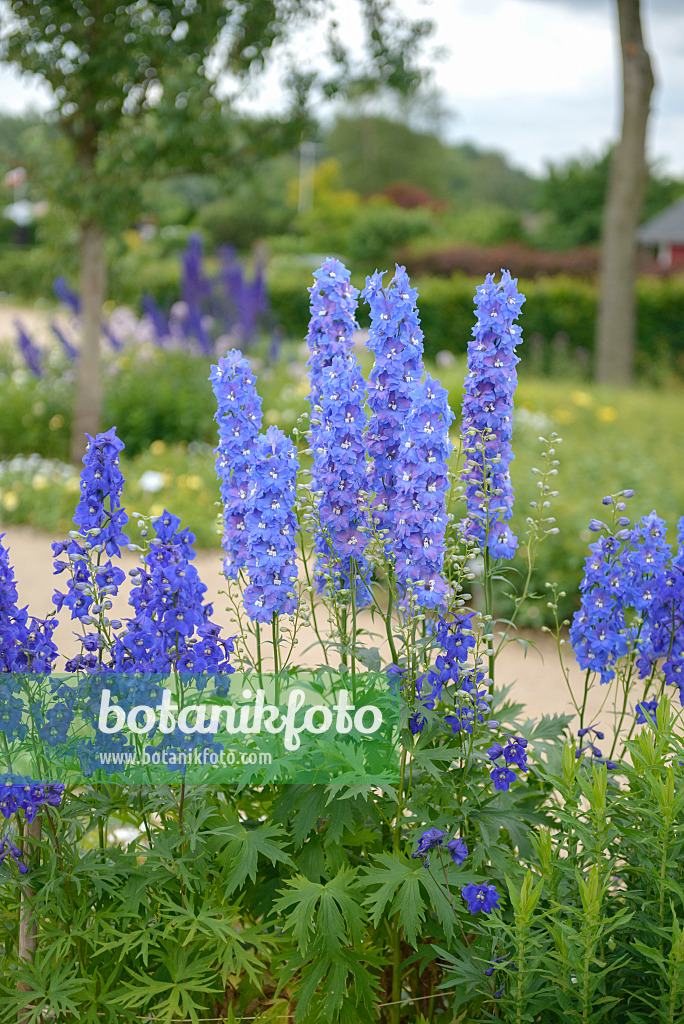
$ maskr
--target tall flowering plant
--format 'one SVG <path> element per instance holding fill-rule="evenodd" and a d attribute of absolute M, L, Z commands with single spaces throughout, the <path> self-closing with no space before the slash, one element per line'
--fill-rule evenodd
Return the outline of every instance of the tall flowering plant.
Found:
<path fill-rule="evenodd" d="M 511 424 L 521 296 L 507 273 L 477 289 L 477 321 L 469 357 L 460 452 L 452 453 L 452 412 L 445 389 L 423 369 L 417 293 L 399 266 L 386 289 L 378 272 L 366 281 L 374 364 L 366 383 L 353 351 L 357 295 L 341 263 L 328 259 L 314 279 L 310 333 L 311 421 L 303 452 L 275 426 L 263 431 L 255 376 L 241 353 L 233 350 L 212 369 L 219 436 L 217 452 L 229 601 L 239 592 L 230 626 L 209 604 L 195 564 L 193 536 L 171 512 L 128 518 L 122 504 L 121 443 L 113 430 L 89 439 L 74 530 L 55 550 L 55 568 L 65 579 L 54 605 L 82 633 L 61 674 L 55 673 L 54 620 L 31 620 L 21 608 L 7 550 L 0 545 L 0 753 L 13 761 L 0 783 L 0 810 L 10 824 L 0 838 L 5 956 L 12 969 L 0 977 L 0 1014 L 87 1015 L 113 1007 L 117 1020 L 244 1017 L 264 1010 L 311 1024 L 405 1024 L 410 1019 L 529 1020 L 632 1021 L 637 976 L 639 1006 L 674 1024 L 684 998 L 680 819 L 683 747 L 669 694 L 681 671 L 684 519 L 675 549 L 655 512 L 633 525 L 625 513 L 627 492 L 605 497 L 607 522 L 597 522 L 571 639 L 590 686 L 576 704 L 580 729 L 573 736 L 570 716 L 530 719 L 494 683 L 494 663 L 512 636 L 514 614 L 530 594 L 534 551 L 549 533 L 556 435 L 544 442 L 544 464 L 524 543 L 529 568 L 510 621 L 498 620 L 494 579 L 512 554 Z M 307 710 L 311 732 L 321 737 L 334 719 L 340 735 L 308 760 L 294 738 L 284 686 L 299 700 L 305 679 L 318 695 L 331 688 L 335 704 Z M 237 776 L 154 776 L 152 758 L 214 758 L 227 751 L 210 723 L 224 714 Z M 259 705 L 272 744 L 245 748 L 241 717 L 224 699 L 263 693 L 273 681 L 274 705 Z M 382 742 L 360 743 L 368 693 L 394 714 Z M 590 715 L 589 688 L 615 693 L 615 735 Z M 127 579 L 119 557 L 124 546 L 140 557 L 130 576 L 128 615 L 113 610 Z M 117 767 L 130 757 L 146 765 L 122 787 Z M 77 785 L 62 789 L 75 752 L 84 767 Z M 25 833 L 40 817 L 46 825 L 38 847 Z M 485 600 L 470 595 L 480 560 Z M 26 773 L 31 757 L 60 771 Z M 28 907 L 37 923 L 37 942 L 30 949 Z M 272 624 L 272 652 L 260 634 L 265 623 Z M 311 485 L 298 466 L 311 464 Z M 287 768 L 296 784 L 280 785 Z"/>
<path fill-rule="evenodd" d="M 521 328 L 514 322 L 519 317 L 524 298 L 516 289 L 517 281 L 504 270 L 499 283 L 490 274 L 476 292 L 477 319 L 468 348 L 467 371 L 464 388 L 462 429 L 463 445 L 467 456 L 462 472 L 467 504 L 467 516 L 462 525 L 463 536 L 475 542 L 494 559 L 511 559 L 519 543 L 509 527 L 513 506 L 513 491 L 510 475 L 510 463 L 513 458 L 512 445 L 513 401 L 517 383 L 516 363 L 520 360 L 515 351 L 521 337 Z"/>

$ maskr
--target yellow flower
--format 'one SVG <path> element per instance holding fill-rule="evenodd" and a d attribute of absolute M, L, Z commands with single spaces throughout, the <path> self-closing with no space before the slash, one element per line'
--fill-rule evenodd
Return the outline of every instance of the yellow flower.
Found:
<path fill-rule="evenodd" d="M 618 415 L 617 410 L 611 406 L 603 406 L 597 410 L 596 416 L 599 421 L 605 423 L 612 423 L 617 419 Z"/>
<path fill-rule="evenodd" d="M 162 440 L 155 440 L 150 446 L 150 453 L 156 456 L 163 454 L 166 450 L 166 443 Z"/>
<path fill-rule="evenodd" d="M 571 393 L 570 397 L 573 403 L 578 406 L 584 408 L 588 408 L 592 406 L 593 402 L 592 396 L 585 391 L 580 390 L 576 390 Z"/>
<path fill-rule="evenodd" d="M 67 479 L 64 485 L 64 488 L 67 493 L 77 493 L 80 489 L 80 480 L 78 476 L 74 476 Z"/>
<path fill-rule="evenodd" d="M 556 420 L 562 424 L 569 424 L 574 420 L 575 416 L 571 411 L 563 407 L 555 408 L 553 415 Z"/>
<path fill-rule="evenodd" d="M 150 508 L 150 515 L 155 517 L 163 515 L 164 510 L 164 506 L 158 503 L 154 503 Z"/>
<path fill-rule="evenodd" d="M 47 477 L 43 474 L 38 473 L 33 479 L 32 484 L 34 490 L 38 491 L 46 489 L 49 485 L 49 481 Z"/>
<path fill-rule="evenodd" d="M 18 507 L 19 501 L 17 494 L 11 490 L 4 493 L 2 500 L 3 507 L 8 511 L 12 512 Z"/>
<path fill-rule="evenodd" d="M 202 486 L 202 480 L 200 476 L 196 474 L 192 474 L 187 476 L 186 481 L 186 485 L 189 490 L 193 491 L 197 491 L 201 490 Z"/>
<path fill-rule="evenodd" d="M 64 417 L 60 414 L 56 414 L 50 419 L 49 424 L 49 429 L 54 431 L 59 429 L 63 426 L 64 422 Z"/>

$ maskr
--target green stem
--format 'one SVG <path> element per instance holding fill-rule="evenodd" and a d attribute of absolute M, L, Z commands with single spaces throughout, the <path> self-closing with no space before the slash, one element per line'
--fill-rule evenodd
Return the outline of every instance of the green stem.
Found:
<path fill-rule="evenodd" d="M 272 619 L 272 636 L 274 664 L 275 682 L 275 703 L 278 707 L 280 700 L 280 680 L 279 675 L 280 671 L 279 662 L 278 616 L 274 611 Z"/>

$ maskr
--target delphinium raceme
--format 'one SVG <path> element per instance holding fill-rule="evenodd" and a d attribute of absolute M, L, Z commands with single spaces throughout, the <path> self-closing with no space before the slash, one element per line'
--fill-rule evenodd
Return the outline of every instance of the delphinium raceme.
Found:
<path fill-rule="evenodd" d="M 12 773 L 9 752 L 14 741 L 23 741 L 28 731 L 24 718 L 29 705 L 34 712 L 37 708 L 33 684 L 36 677 L 43 677 L 52 671 L 58 651 L 52 639 L 56 619 L 43 620 L 28 616 L 26 609 L 19 609 L 17 588 L 8 550 L 2 542 L 4 534 L 0 538 L 0 731 L 2 735 L 3 757 L 11 771 L 0 775 L 0 812 L 5 820 L 22 810 L 28 824 L 34 820 L 39 807 L 45 803 L 56 807 L 61 801 L 65 786 L 55 781 L 40 781 L 28 776 Z M 21 851 L 8 835 L 3 834 L 0 840 L 0 865 L 9 852 L 21 873 L 27 873 L 28 867 L 21 859 Z"/>
<path fill-rule="evenodd" d="M 449 487 L 448 464 L 451 448 L 449 429 L 454 417 L 449 405 L 447 391 L 426 374 L 426 379 L 417 389 L 407 417 L 402 441 L 396 460 L 395 504 L 391 511 L 395 517 L 396 526 L 392 533 L 392 548 L 400 600 L 405 605 L 413 604 L 426 608 L 440 608 L 444 603 L 448 588 L 443 576 L 447 520 L 446 495 Z"/>
<path fill-rule="evenodd" d="M 232 671 L 227 663 L 233 642 L 220 639 L 220 628 L 211 622 L 212 606 L 203 602 L 206 591 L 195 566 L 191 564 L 195 557 L 193 546 L 195 538 L 188 528 L 181 529 L 179 518 L 166 511 L 153 522 L 154 535 L 140 567 L 131 570 L 132 585 L 129 600 L 135 613 L 118 637 L 112 650 L 112 664 L 117 670 L 128 674 L 138 672 L 167 676 L 172 670 L 197 676 L 197 686 L 204 686 L 206 675 Z"/>
<path fill-rule="evenodd" d="M 223 520 L 224 574 L 231 579 L 236 579 L 240 571 L 246 567 L 248 556 L 247 536 L 245 522 L 249 498 L 250 474 L 255 461 L 255 442 L 261 428 L 261 400 L 256 391 L 256 382 L 249 363 L 237 349 L 233 349 L 212 368 L 210 377 L 217 402 L 216 420 L 218 425 L 219 443 L 216 452 L 216 467 L 224 509 Z"/>
<path fill-rule="evenodd" d="M 416 678 L 415 692 L 418 708 L 411 717 L 409 723 L 411 731 L 415 735 L 422 731 L 427 721 L 424 710 L 433 711 L 443 698 L 444 688 L 452 684 L 459 690 L 463 681 L 469 686 L 470 674 L 465 667 L 476 642 L 473 627 L 474 612 L 463 612 L 452 616 L 449 620 L 441 617 L 433 628 L 435 643 L 439 645 L 440 651 L 436 658 L 434 667 Z M 394 665 L 390 677 L 396 675 L 405 676 L 405 671 Z"/>
<path fill-rule="evenodd" d="M 244 593 L 244 606 L 250 618 L 257 623 L 272 622 L 275 616 L 294 613 L 296 606 L 296 593 L 294 587 L 297 577 L 296 552 L 296 537 L 297 523 L 295 511 L 297 464 L 296 449 L 287 436 L 274 425 L 257 438 L 254 448 L 254 463 L 250 480 L 250 490 L 245 520 L 248 552 L 246 565 L 249 581 Z"/>
<path fill-rule="evenodd" d="M 95 670 L 101 662 L 103 648 L 112 642 L 112 631 L 120 624 L 106 615 L 112 606 L 112 599 L 126 578 L 121 568 L 113 564 L 112 557 L 120 558 L 121 547 L 129 545 L 129 539 L 123 531 L 129 519 L 121 503 L 124 480 L 119 463 L 120 454 L 124 447 L 123 442 L 117 437 L 115 427 L 92 438 L 89 434 L 80 480 L 80 498 L 73 517 L 78 530 L 71 533 L 71 540 L 53 543 L 55 575 L 68 571 L 66 592 L 55 591 L 53 600 L 58 610 L 68 607 L 72 618 L 80 621 L 87 630 L 81 639 L 82 651 L 67 663 L 67 669 Z"/>
<path fill-rule="evenodd" d="M 511 765 L 521 772 L 527 772 L 527 740 L 521 736 L 509 736 L 505 746 L 496 741 L 487 751 L 488 755 L 494 766 L 489 773 L 496 789 L 502 791 L 508 791 L 511 784 L 517 781 L 517 776 Z"/>
<path fill-rule="evenodd" d="M 570 638 L 575 658 L 582 669 L 599 674 L 601 683 L 608 683 L 615 677 L 615 667 L 621 657 L 626 656 L 633 633 L 625 619 L 625 602 L 627 582 L 625 570 L 621 557 L 624 542 L 630 535 L 628 518 L 620 516 L 613 524 L 612 529 L 601 521 L 591 520 L 590 529 L 601 534 L 590 546 L 590 553 L 586 559 L 584 575 L 580 584 L 581 602 L 580 607 L 573 617 L 570 628 Z M 615 508 L 622 513 L 625 509 L 624 502 L 619 500 Z M 618 498 L 631 496 L 631 492 L 623 492 Z M 607 496 L 606 504 L 614 502 L 613 496 Z"/>
<path fill-rule="evenodd" d="M 310 296 L 310 319 L 306 340 L 309 351 L 307 366 L 310 383 L 310 403 L 312 419 L 315 418 L 315 411 L 321 400 L 321 377 L 326 367 L 330 367 L 336 357 L 348 358 L 353 351 L 353 336 L 358 327 L 355 318 L 359 291 L 350 284 L 350 271 L 338 260 L 329 257 L 314 274 L 315 283 L 308 289 Z"/>
<path fill-rule="evenodd" d="M 319 591 L 329 586 L 333 592 L 350 590 L 353 581 L 355 599 L 358 606 L 369 601 L 368 581 L 370 568 L 364 554 L 368 538 L 359 494 L 365 486 L 366 469 L 364 435 L 367 419 L 364 407 L 367 390 L 355 355 L 335 355 L 331 363 L 323 369 L 319 377 L 319 404 L 312 413 L 311 429 L 312 463 L 312 490 L 317 498 L 314 523 L 315 547 L 317 555 L 316 578 Z"/>
<path fill-rule="evenodd" d="M 107 678 L 106 684 L 126 712 L 138 705 L 157 706 L 162 695 L 162 688 L 177 676 L 181 686 L 204 690 L 211 678 L 215 693 L 225 695 L 228 689 L 228 676 L 234 672 L 229 660 L 233 647 L 232 640 L 221 637 L 220 628 L 211 621 L 212 606 L 204 602 L 206 590 L 194 565 L 194 536 L 187 527 L 181 529 L 179 518 L 166 511 L 152 523 L 154 535 L 139 567 L 130 571 L 133 583 L 128 600 L 135 613 L 117 638 L 112 650 L 112 668 L 118 673 L 114 680 Z M 163 737 L 161 746 L 177 750 L 188 750 L 206 740 L 200 732 L 187 734 L 177 729 Z M 99 734 L 97 745 L 86 745 L 81 753 L 84 761 L 99 755 L 103 750 L 120 749 L 123 742 L 120 734 L 106 736 Z M 96 701 L 91 710 L 97 715 Z"/>
<path fill-rule="evenodd" d="M 393 532 L 396 524 L 397 472 L 406 419 L 411 407 L 416 387 L 423 377 L 423 338 L 416 307 L 417 291 L 411 287 L 405 268 L 396 266 L 395 274 L 386 289 L 382 284 L 382 274 L 377 271 L 367 279 L 362 295 L 369 303 L 371 321 L 368 346 L 376 358 L 370 375 L 368 401 L 371 413 L 367 433 L 367 452 L 370 458 L 367 488 L 373 495 L 374 519 L 377 530 Z"/>
<path fill-rule="evenodd" d="M 19 676 L 26 673 L 43 674 L 51 672 L 57 655 L 57 650 L 52 638 L 56 624 L 55 618 L 43 619 L 28 615 L 27 610 L 18 608 L 18 594 L 13 569 L 10 563 L 8 549 L 3 543 L 4 534 L 0 534 L 0 687 L 6 687 L 2 694 L 19 685 Z"/>
<path fill-rule="evenodd" d="M 503 269 L 501 279 L 497 284 L 490 273 L 475 292 L 477 320 L 468 349 L 461 430 L 466 458 L 462 473 L 466 496 L 467 516 L 462 525 L 463 537 L 477 543 L 483 552 L 495 559 L 511 559 L 519 543 L 508 525 L 512 515 L 513 491 L 510 475 L 510 464 L 513 458 L 512 446 L 513 402 L 517 381 L 516 365 L 519 360 L 515 350 L 521 339 L 521 328 L 513 322 L 519 317 L 524 297 L 517 290 L 517 282 Z"/>
<path fill-rule="evenodd" d="M 430 864 L 429 856 L 431 851 L 442 849 L 448 850 L 451 861 L 460 867 L 468 856 L 468 850 L 464 841 L 459 836 L 447 841 L 447 833 L 435 827 L 430 827 L 421 834 L 416 851 L 411 854 L 413 859 L 423 858 L 423 867 L 429 868 Z"/>
<path fill-rule="evenodd" d="M 678 685 L 681 699 L 684 693 L 684 516 L 678 523 L 678 548 L 674 556 L 666 538 L 667 524 L 652 511 L 635 526 L 630 547 L 626 554 L 625 563 L 629 589 L 627 600 L 634 608 L 642 623 L 637 642 L 638 653 L 637 665 L 641 678 L 651 677 L 660 663 L 666 683 Z"/>

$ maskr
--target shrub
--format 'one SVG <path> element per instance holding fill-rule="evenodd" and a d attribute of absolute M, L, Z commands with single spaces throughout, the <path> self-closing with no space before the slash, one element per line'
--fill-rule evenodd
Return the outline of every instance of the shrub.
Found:
<path fill-rule="evenodd" d="M 434 224 L 431 212 L 423 207 L 407 209 L 395 206 L 387 201 L 379 199 L 369 202 L 364 208 L 363 216 L 357 219 L 350 233 L 348 254 L 352 263 L 374 269 L 381 264 L 391 263 L 392 255 L 397 249 L 412 239 L 429 232 Z"/>

